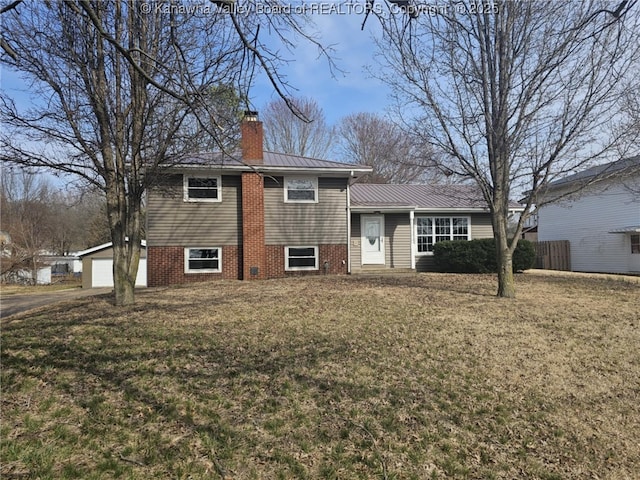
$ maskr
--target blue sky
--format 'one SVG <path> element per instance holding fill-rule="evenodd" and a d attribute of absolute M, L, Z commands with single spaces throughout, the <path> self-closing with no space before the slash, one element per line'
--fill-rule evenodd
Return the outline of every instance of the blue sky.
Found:
<path fill-rule="evenodd" d="M 332 57 L 342 71 L 334 72 L 334 77 L 325 58 L 318 58 L 317 46 L 301 40 L 295 52 L 287 57 L 293 60 L 284 70 L 290 85 L 296 89 L 294 95 L 314 98 L 323 109 L 328 123 L 334 124 L 348 114 L 366 111 L 383 113 L 388 103 L 388 87 L 370 76 L 366 71 L 367 66 L 375 66 L 374 58 L 375 48 L 371 34 L 380 30 L 378 20 L 371 14 L 367 21 L 363 32 L 361 28 L 364 16 L 356 13 L 332 14 L 317 14 L 311 15 L 323 45 L 331 45 L 334 50 Z M 277 98 L 273 88 L 267 83 L 266 78 L 259 78 L 250 94 L 254 107 L 260 110 L 270 101 Z"/>
<path fill-rule="evenodd" d="M 312 17 L 320 44 L 333 47 L 332 57 L 340 70 L 332 73 L 325 58 L 319 57 L 317 47 L 310 42 L 301 39 L 296 47 L 295 52 L 288 54 L 287 59 L 292 60 L 283 70 L 295 96 L 305 96 L 316 100 L 323 109 L 328 124 L 335 124 L 343 117 L 351 113 L 366 112 L 375 112 L 383 114 L 388 103 L 388 87 L 370 76 L 366 71 L 366 67 L 373 67 L 375 48 L 371 33 L 381 31 L 377 20 L 373 14 L 369 16 L 364 31 L 361 27 L 364 17 L 357 8 L 357 13 L 313 13 Z M 3 68 L 0 72 L 0 86 L 24 107 L 33 99 L 33 94 L 17 73 Z M 262 110 L 268 102 L 278 97 L 264 75 L 259 75 L 250 93 L 250 99 L 255 109 Z M 339 5 L 330 0 L 323 5 Z M 291 4 L 299 3 L 294 0 Z"/>
<path fill-rule="evenodd" d="M 362 2 L 350 13 L 316 13 L 311 14 L 320 42 L 326 46 L 332 46 L 333 50 L 332 57 L 341 71 L 335 71 L 333 75 L 325 58 L 319 57 L 317 47 L 310 42 L 301 39 L 294 52 L 288 53 L 287 58 L 291 61 L 283 70 L 295 96 L 313 97 L 323 109 L 328 123 L 335 124 L 345 115 L 365 111 L 383 113 L 388 101 L 388 87 L 370 76 L 365 70 L 366 66 L 375 66 L 373 58 L 375 50 L 371 32 L 380 32 L 379 22 L 374 15 L 370 15 L 363 31 L 361 27 L 364 17 L 360 14 Z M 16 100 L 27 102 L 29 94 L 25 84 L 16 73 L 3 68 L 0 72 L 0 83 L 3 89 L 9 90 Z M 254 108 L 260 110 L 270 101 L 278 97 L 264 75 L 260 75 L 256 80 L 250 95 Z M 320 5 L 341 5 L 330 0 Z M 16 90 L 24 90 L 23 95 L 17 94 Z"/>

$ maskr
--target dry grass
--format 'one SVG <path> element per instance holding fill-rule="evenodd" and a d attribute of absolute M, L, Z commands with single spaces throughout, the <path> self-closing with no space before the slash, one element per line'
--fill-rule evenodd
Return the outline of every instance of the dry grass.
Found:
<path fill-rule="evenodd" d="M 81 278 L 70 275 L 68 276 L 54 277 L 51 284 L 43 285 L 25 285 L 1 283 L 0 286 L 0 295 L 4 296 L 13 295 L 27 295 L 43 293 L 48 293 L 63 290 L 79 288 L 81 287 Z"/>
<path fill-rule="evenodd" d="M 518 278 L 518 299 L 512 301 L 494 298 L 495 281 L 491 276 L 422 275 L 393 278 L 332 277 L 255 282 L 221 282 L 141 293 L 136 307 L 114 310 L 106 297 L 73 301 L 43 313 L 10 319 L 2 325 L 2 478 L 221 478 L 244 479 L 303 478 L 315 479 L 540 478 L 637 478 L 640 467 L 640 318 L 640 286 L 636 283 L 604 279 L 527 276 Z"/>

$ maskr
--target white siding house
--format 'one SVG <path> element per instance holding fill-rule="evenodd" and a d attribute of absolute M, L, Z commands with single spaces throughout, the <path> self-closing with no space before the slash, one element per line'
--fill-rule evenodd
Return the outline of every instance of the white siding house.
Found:
<path fill-rule="evenodd" d="M 624 273 L 640 273 L 640 157 L 634 157 L 591 169 L 550 184 L 549 194 L 557 196 L 579 189 L 577 193 L 540 207 L 538 214 L 538 241 L 570 240 L 571 266 L 572 271 Z M 601 180 L 591 181 L 601 174 L 604 168 L 605 174 Z"/>

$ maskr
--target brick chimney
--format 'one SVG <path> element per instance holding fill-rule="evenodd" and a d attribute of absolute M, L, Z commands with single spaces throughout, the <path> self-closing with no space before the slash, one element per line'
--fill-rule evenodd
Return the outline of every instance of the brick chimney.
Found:
<path fill-rule="evenodd" d="M 258 113 L 254 111 L 245 111 L 243 119 L 241 123 L 241 141 L 242 159 L 244 163 L 254 165 L 263 164 L 263 124 L 258 119 Z"/>
<path fill-rule="evenodd" d="M 242 229 L 242 278 L 246 280 L 263 279 L 266 275 L 264 195 L 264 180 L 261 174 L 255 171 L 249 171 L 241 173 Z M 258 120 L 258 112 L 246 111 L 241 124 L 241 138 L 242 160 L 246 165 L 261 165 L 263 161 L 263 125 Z"/>

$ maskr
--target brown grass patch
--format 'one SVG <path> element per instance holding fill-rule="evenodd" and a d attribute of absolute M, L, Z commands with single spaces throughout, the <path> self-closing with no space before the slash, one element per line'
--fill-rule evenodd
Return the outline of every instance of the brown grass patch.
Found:
<path fill-rule="evenodd" d="M 253 282 L 219 282 L 140 293 L 136 307 L 114 310 L 107 297 L 73 301 L 45 313 L 16 317 L 2 325 L 2 478 L 334 478 L 416 478 L 634 478 L 640 464 L 640 356 L 640 285 L 624 281 L 540 276 L 518 276 L 518 298 L 512 301 L 496 298 L 493 276 L 429 275 L 372 278 L 330 277 Z"/>

